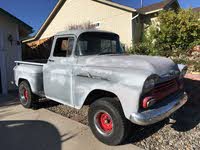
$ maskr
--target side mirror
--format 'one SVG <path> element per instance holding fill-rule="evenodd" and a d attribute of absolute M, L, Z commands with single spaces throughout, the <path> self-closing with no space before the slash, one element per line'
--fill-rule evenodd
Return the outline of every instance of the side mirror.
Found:
<path fill-rule="evenodd" d="M 126 48 L 125 45 L 122 45 L 123 50 L 125 51 Z"/>

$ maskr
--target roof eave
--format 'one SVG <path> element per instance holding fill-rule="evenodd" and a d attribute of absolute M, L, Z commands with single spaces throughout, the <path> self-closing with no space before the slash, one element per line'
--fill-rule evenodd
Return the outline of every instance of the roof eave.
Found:
<path fill-rule="evenodd" d="M 159 8 L 161 9 L 158 9 L 146 12 L 139 12 L 140 14 L 147 15 L 154 13 L 156 13 L 160 11 L 164 10 L 164 8 Z"/>
<path fill-rule="evenodd" d="M 163 7 L 165 8 L 175 2 L 176 2 L 176 3 L 180 9 L 180 5 L 178 1 L 176 0 L 174 0 L 172 1 Z"/>
<path fill-rule="evenodd" d="M 14 21 L 15 19 L 15 22 L 27 30 L 31 32 L 33 29 L 33 28 L 21 20 L 14 16 L 8 12 L 1 8 L 0 7 L 0 11 L 3 15 L 7 15 L 5 16 L 12 18 Z"/>
<path fill-rule="evenodd" d="M 53 19 L 55 14 L 56 15 L 59 8 L 63 6 L 62 5 L 67 1 L 65 0 L 59 0 L 59 1 L 56 5 L 53 10 L 47 18 L 37 33 L 33 38 L 27 39 L 22 41 L 22 43 L 33 42 L 31 41 L 37 40 L 37 39 L 42 33 L 46 26 L 48 26 L 49 22 L 52 17 Z"/>
<path fill-rule="evenodd" d="M 177 0 L 173 0 L 167 4 L 164 5 L 164 6 L 154 10 L 144 12 L 143 10 L 143 12 L 139 10 L 137 11 L 141 14 L 146 15 L 159 12 L 160 11 L 164 10 L 170 5 L 175 2 L 176 2 L 176 3 L 180 9 L 180 5 Z M 147 7 L 149 7 L 148 5 Z M 151 5 L 150 4 L 150 6 L 151 6 Z"/>
<path fill-rule="evenodd" d="M 130 12 L 136 12 L 137 10 L 133 8 L 123 5 L 110 1 L 102 0 L 93 0 L 93 1 L 108 5 L 113 7 L 117 8 Z"/>

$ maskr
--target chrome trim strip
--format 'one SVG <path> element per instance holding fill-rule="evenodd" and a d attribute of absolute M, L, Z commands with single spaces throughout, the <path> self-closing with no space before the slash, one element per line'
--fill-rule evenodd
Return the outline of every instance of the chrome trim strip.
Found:
<path fill-rule="evenodd" d="M 159 108 L 145 111 L 144 112 L 136 113 L 131 114 L 130 119 L 130 121 L 136 124 L 145 126 L 148 125 L 153 124 L 162 120 L 168 117 L 174 112 L 182 106 L 187 102 L 188 98 L 186 93 L 179 95 L 176 97 L 175 98 L 173 97 L 174 100 L 168 104 Z M 168 98 L 171 99 L 173 98 Z"/>

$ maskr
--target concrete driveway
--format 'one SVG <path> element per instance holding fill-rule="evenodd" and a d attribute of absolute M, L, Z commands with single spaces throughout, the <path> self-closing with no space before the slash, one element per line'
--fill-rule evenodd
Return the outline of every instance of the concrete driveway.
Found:
<path fill-rule="evenodd" d="M 105 145 L 96 140 L 96 139 L 92 134 L 88 126 L 79 123 L 44 109 L 37 110 L 25 109 L 20 105 L 16 105 L 16 103 L 10 102 L 7 104 L 5 103 L 0 105 L 0 149 L 5 150 L 79 150 L 77 149 L 86 150 L 136 150 L 141 149 L 131 144 L 113 147 Z"/>

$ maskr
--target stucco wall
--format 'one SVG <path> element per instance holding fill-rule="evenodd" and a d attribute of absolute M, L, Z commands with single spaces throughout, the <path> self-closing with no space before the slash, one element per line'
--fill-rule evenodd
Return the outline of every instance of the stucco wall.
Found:
<path fill-rule="evenodd" d="M 63 6 L 61 9 L 47 28 L 45 32 L 43 34 L 40 39 L 41 39 L 52 36 L 56 33 L 60 31 L 66 30 L 69 25 L 78 24 L 84 23 L 89 21 L 92 23 L 100 22 L 100 26 L 99 29 L 104 30 L 115 32 L 119 34 L 121 38 L 122 43 L 129 45 L 131 44 L 132 36 L 132 22 L 131 24 L 132 13 L 127 11 L 116 8 L 90 0 L 68 0 Z"/>
<path fill-rule="evenodd" d="M 20 60 L 21 56 L 21 46 L 17 45 L 15 41 L 19 41 L 18 29 L 18 25 L 14 23 L 9 19 L 4 16 L 0 15 L 0 64 L 2 83 L 3 84 L 2 86 L 5 92 L 5 89 L 12 90 L 16 88 L 12 83 L 11 85 L 11 81 L 14 81 L 13 68 L 15 65 L 14 61 L 16 60 Z M 12 45 L 8 40 L 9 33 L 11 36 L 12 34 L 13 40 Z"/>

